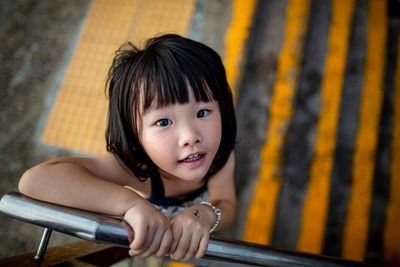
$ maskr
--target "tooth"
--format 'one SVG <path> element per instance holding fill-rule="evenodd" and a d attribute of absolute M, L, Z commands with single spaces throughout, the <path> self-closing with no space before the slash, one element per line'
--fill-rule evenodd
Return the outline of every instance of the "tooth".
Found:
<path fill-rule="evenodd" d="M 197 153 L 197 154 L 189 156 L 186 160 L 185 158 L 185 161 L 191 161 L 195 160 L 201 156 Z"/>

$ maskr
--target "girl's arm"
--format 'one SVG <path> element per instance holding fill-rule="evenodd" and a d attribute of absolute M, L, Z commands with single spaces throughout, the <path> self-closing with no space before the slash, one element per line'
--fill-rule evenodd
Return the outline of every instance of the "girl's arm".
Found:
<path fill-rule="evenodd" d="M 92 158 L 80 158 L 70 157 L 54 159 L 35 166 L 24 173 L 19 182 L 19 190 L 24 194 L 33 198 L 53 203 L 92 211 L 112 215 L 122 215 L 131 207 L 141 200 L 140 196 L 130 190 L 123 187 L 122 185 L 132 185 L 137 179 L 126 172 L 117 160 L 111 153 L 106 155 Z M 136 184 L 131 187 L 137 186 Z"/>
<path fill-rule="evenodd" d="M 227 162 L 223 168 L 219 172 L 209 179 L 208 186 L 208 201 L 213 205 L 221 210 L 221 219 L 217 228 L 216 231 L 222 230 L 228 228 L 233 222 L 235 214 L 236 204 L 236 193 L 235 188 L 234 177 L 235 159 L 234 152 L 232 152 Z M 211 228 L 214 224 L 216 219 L 214 212 L 211 208 L 206 206 L 211 213 L 213 220 L 211 223 Z"/>
<path fill-rule="evenodd" d="M 162 214 L 147 201 L 135 192 L 122 186 L 127 185 L 140 191 L 143 184 L 127 172 L 112 154 L 107 155 L 93 158 L 60 158 L 37 165 L 24 173 L 20 180 L 19 189 L 22 193 L 36 199 L 62 205 L 110 215 L 123 216 L 125 221 L 133 228 L 133 240 L 130 245 L 130 254 L 148 256 L 153 254 L 160 256 L 169 251 L 172 240 L 172 234 L 169 224 L 169 219 Z"/>

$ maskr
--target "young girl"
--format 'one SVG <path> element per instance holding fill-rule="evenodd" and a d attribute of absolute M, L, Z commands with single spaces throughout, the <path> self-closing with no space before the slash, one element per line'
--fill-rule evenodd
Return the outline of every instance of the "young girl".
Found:
<path fill-rule="evenodd" d="M 175 35 L 169 34 L 150 39 L 141 51 L 129 43 L 119 49 L 109 71 L 107 84 L 109 99 L 108 126 L 106 132 L 107 154 L 91 158 L 70 157 L 54 159 L 31 168 L 22 177 L 19 184 L 19 190 L 30 197 L 58 204 L 105 214 L 120 216 L 132 227 L 134 235 L 129 252 L 131 256 L 170 255 L 172 259 L 185 261 L 194 257 L 201 258 L 207 248 L 210 233 L 227 227 L 232 223 L 236 202 L 233 176 L 235 162 L 233 152 L 236 134 L 236 125 L 232 97 L 221 59 L 215 51 L 201 43 Z"/>

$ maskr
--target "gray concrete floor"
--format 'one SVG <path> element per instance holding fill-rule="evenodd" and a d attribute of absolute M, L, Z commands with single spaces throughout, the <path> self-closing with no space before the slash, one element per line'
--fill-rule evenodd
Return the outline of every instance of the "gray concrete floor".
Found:
<path fill-rule="evenodd" d="M 46 1 L 24 0 L 20 1 L 2 0 L 0 4 L 0 96 L 0 194 L 17 190 L 17 183 L 24 170 L 39 162 L 56 156 L 69 154 L 68 152 L 56 150 L 41 144 L 38 139 L 53 97 L 58 88 L 64 71 L 89 5 L 89 1 L 67 0 Z M 23 252 L 34 249 L 39 242 L 42 229 L 0 215 L 0 258 L 11 256 Z M 73 239 L 60 234 L 54 234 L 51 245 L 68 242 Z"/>

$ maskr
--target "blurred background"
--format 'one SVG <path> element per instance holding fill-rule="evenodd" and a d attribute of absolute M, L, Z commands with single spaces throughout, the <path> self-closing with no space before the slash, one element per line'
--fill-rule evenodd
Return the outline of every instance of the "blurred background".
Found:
<path fill-rule="evenodd" d="M 236 179 L 239 204 L 235 225 L 223 234 L 234 238 L 278 247 L 400 267 L 400 118 L 400 0 L 106 0 L 1 0 L 0 8 L 0 194 L 16 190 L 19 178 L 26 169 L 47 159 L 67 155 L 91 156 L 105 151 L 104 129 L 107 112 L 107 100 L 104 90 L 106 74 L 115 51 L 125 40 L 140 45 L 148 38 L 160 33 L 176 33 L 207 44 L 218 52 L 223 59 L 235 99 L 238 124 Z M 0 215 L 0 259 L 36 249 L 43 229 Z M 76 240 L 61 234 L 53 234 L 50 245 L 55 246 Z"/>

